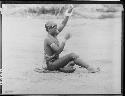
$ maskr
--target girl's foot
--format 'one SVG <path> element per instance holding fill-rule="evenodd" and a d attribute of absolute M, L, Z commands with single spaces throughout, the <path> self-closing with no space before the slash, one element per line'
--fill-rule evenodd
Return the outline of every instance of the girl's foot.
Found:
<path fill-rule="evenodd" d="M 87 67 L 88 73 L 95 73 L 100 71 L 100 68 L 99 67 L 95 69 L 90 67 L 88 69 Z"/>
<path fill-rule="evenodd" d="M 66 73 L 72 73 L 77 69 L 73 68 L 73 66 L 68 67 L 70 66 L 66 67 L 66 65 L 64 68 L 60 68 L 60 71 Z"/>

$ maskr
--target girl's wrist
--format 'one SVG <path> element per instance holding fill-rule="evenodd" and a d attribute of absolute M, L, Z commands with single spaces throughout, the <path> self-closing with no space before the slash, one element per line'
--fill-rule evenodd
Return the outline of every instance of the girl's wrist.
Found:
<path fill-rule="evenodd" d="M 66 10 L 65 15 L 66 16 L 71 16 L 72 15 L 72 11 L 69 13 L 68 11 L 70 10 Z"/>

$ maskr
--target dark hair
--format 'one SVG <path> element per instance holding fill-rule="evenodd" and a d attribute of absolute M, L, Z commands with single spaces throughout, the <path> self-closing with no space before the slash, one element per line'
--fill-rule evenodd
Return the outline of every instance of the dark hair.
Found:
<path fill-rule="evenodd" d="M 45 25 L 46 30 L 48 33 L 49 30 L 48 29 L 53 25 L 58 25 L 52 21 L 48 21 Z"/>

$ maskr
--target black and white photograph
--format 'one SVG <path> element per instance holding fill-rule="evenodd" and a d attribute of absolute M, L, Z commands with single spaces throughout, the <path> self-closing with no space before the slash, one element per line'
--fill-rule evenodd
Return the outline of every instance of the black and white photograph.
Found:
<path fill-rule="evenodd" d="M 1 40 L 2 34 L 2 13 L 1 15 L 2 5 L 0 0 L 0 94 L 2 94 L 2 38 Z"/>
<path fill-rule="evenodd" d="M 121 94 L 121 75 L 122 65 L 121 61 L 122 43 L 122 22 L 123 4 L 2 4 L 2 12 L 1 10 L 2 18 L 2 94 Z"/>

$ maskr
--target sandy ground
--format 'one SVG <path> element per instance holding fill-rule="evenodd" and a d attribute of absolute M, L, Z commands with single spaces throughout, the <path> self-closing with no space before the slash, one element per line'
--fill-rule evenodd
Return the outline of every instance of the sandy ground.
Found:
<path fill-rule="evenodd" d="M 43 61 L 43 41 L 46 35 L 44 25 L 47 20 L 40 19 L 24 18 L 20 18 L 4 17 L 3 15 L 2 21 L 3 19 L 2 26 L 2 54 L 3 82 L 2 93 L 5 94 L 121 94 L 121 68 L 120 53 L 121 43 L 120 45 L 121 39 L 121 18 L 109 19 L 105 19 L 101 20 L 97 19 L 89 20 L 91 19 L 70 19 L 67 25 L 61 34 L 59 40 L 61 41 L 62 36 L 67 32 L 69 32 L 72 34 L 72 38 L 68 41 L 64 51 L 62 55 L 72 52 L 79 54 L 82 59 L 86 62 L 90 64 L 94 67 L 100 67 L 101 71 L 98 73 L 93 74 L 91 73 L 87 73 L 87 70 L 74 66 L 78 69 L 73 73 L 39 73 L 34 71 L 34 68 L 39 67 L 45 65 Z M 61 22 L 59 19 L 54 22 Z"/>

